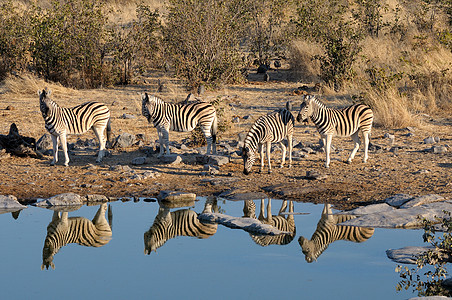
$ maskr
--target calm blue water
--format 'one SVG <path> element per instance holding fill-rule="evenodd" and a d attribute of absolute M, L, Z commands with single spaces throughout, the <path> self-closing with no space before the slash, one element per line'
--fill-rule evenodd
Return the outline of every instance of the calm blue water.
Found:
<path fill-rule="evenodd" d="M 422 245 L 422 231 L 410 230 L 385 230 L 377 229 L 370 239 L 360 244 L 344 241 L 334 242 L 315 262 L 307 264 L 297 240 L 300 235 L 310 238 L 316 228 L 324 205 L 295 203 L 295 212 L 308 212 L 308 215 L 295 215 L 296 235 L 291 244 L 262 247 L 254 243 L 246 231 L 219 226 L 216 234 L 207 239 L 180 237 L 170 240 L 152 255 L 144 255 L 144 234 L 153 223 L 158 211 L 158 203 L 137 202 L 117 202 L 111 203 L 113 213 L 112 240 L 100 248 L 87 247 L 71 244 L 61 248 L 54 258 L 55 269 L 41 271 L 43 245 L 47 232 L 47 226 L 52 219 L 53 211 L 34 207 L 23 210 L 17 220 L 13 219 L 10 213 L 0 215 L 1 262 L 0 281 L 2 298 L 7 299 L 172 299 L 178 298 L 193 299 L 328 299 L 406 299 L 416 295 L 409 292 L 396 292 L 395 287 L 400 278 L 394 270 L 397 264 L 389 260 L 385 253 L 386 249 Z M 218 201 L 222 213 L 238 217 L 242 216 L 243 202 Z M 79 211 L 69 212 L 69 216 L 81 216 L 92 220 L 99 206 L 84 206 Z M 277 215 L 281 201 L 272 200 L 273 215 Z M 200 213 L 205 203 L 201 200 L 197 202 L 193 210 Z M 255 201 L 259 210 L 260 202 Z"/>

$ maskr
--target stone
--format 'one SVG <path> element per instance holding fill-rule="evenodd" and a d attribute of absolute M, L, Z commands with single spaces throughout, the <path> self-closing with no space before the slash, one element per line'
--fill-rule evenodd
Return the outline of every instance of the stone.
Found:
<path fill-rule="evenodd" d="M 166 164 L 172 164 L 170 165 L 177 164 L 178 164 L 182 162 L 183 160 L 181 156 L 176 154 L 172 154 L 168 155 L 164 155 L 160 157 L 159 158 L 160 161 Z"/>
<path fill-rule="evenodd" d="M 147 157 L 137 157 L 133 159 L 131 163 L 133 165 L 141 165 L 146 164 L 150 162 L 150 159 Z"/>
<path fill-rule="evenodd" d="M 399 263 L 408 264 L 416 264 L 417 256 L 421 255 L 429 250 L 433 250 L 433 247 L 420 247 L 408 246 L 410 247 L 405 247 L 398 249 L 390 249 L 386 250 L 386 254 L 388 258 L 395 262 Z"/>
<path fill-rule="evenodd" d="M 394 210 L 395 208 L 385 203 L 378 203 L 380 204 L 375 204 L 361 207 L 348 211 L 339 213 L 337 214 L 357 215 L 365 215 L 390 211 Z"/>
<path fill-rule="evenodd" d="M 423 142 L 425 143 L 423 144 L 432 144 L 436 142 L 434 137 L 429 137 L 425 138 Z"/>
<path fill-rule="evenodd" d="M 168 208 L 184 207 L 193 206 L 194 206 L 196 198 L 196 194 L 192 193 L 184 192 L 173 191 L 169 191 L 165 190 L 167 191 L 161 191 L 157 197 L 158 201 Z"/>
<path fill-rule="evenodd" d="M 250 192 L 247 190 L 239 188 L 235 188 L 228 190 L 220 194 L 219 197 L 229 200 L 234 201 L 253 200 L 266 199 L 270 197 L 266 194 L 261 192 Z"/>
<path fill-rule="evenodd" d="M 86 195 L 86 200 L 88 203 L 99 202 L 107 202 L 110 200 L 105 195 L 93 194 L 88 194 L 90 195 Z"/>
<path fill-rule="evenodd" d="M 395 209 L 391 211 L 380 212 L 369 214 L 341 223 L 341 225 L 380 228 L 419 228 L 423 226 L 419 218 L 426 218 L 432 220 L 436 217 L 440 217 L 444 215 L 443 211 L 452 211 L 452 202 L 448 201 L 441 202 L 437 202 L 416 206 L 415 207 Z"/>
<path fill-rule="evenodd" d="M 407 202 L 413 199 L 413 197 L 407 194 L 397 194 L 385 199 L 384 201 L 389 205 L 397 208 L 401 206 Z"/>
<path fill-rule="evenodd" d="M 431 152 L 436 153 L 434 154 L 439 154 L 446 153 L 447 151 L 447 147 L 443 146 L 434 146 L 431 148 Z"/>
<path fill-rule="evenodd" d="M 116 139 L 113 145 L 114 148 L 120 147 L 118 148 L 126 148 L 132 146 L 136 141 L 136 136 L 128 133 L 121 133 Z"/>
<path fill-rule="evenodd" d="M 321 174 L 319 171 L 315 170 L 309 170 L 311 171 L 306 171 L 306 179 L 317 180 L 322 180 L 327 178 L 329 176 L 325 174 Z"/>
<path fill-rule="evenodd" d="M 207 164 L 221 166 L 226 164 L 230 162 L 230 158 L 228 156 L 214 155 L 207 155 Z"/>
<path fill-rule="evenodd" d="M 37 149 L 42 151 L 49 150 L 53 150 L 53 144 L 51 136 L 49 133 L 47 133 L 45 134 L 39 138 L 36 144 Z"/>
<path fill-rule="evenodd" d="M 136 119 L 137 117 L 135 115 L 129 114 L 124 113 L 122 116 L 119 117 L 122 119 Z"/>
<path fill-rule="evenodd" d="M 134 170 L 127 165 L 114 165 L 116 166 L 112 166 L 108 169 L 111 171 L 127 172 L 131 172 Z"/>
<path fill-rule="evenodd" d="M 436 194 L 427 194 L 429 195 L 425 195 L 418 197 L 417 197 L 403 204 L 400 208 L 410 208 L 415 207 L 421 205 L 427 204 L 435 202 L 443 201 L 444 199 L 445 198 L 441 196 Z"/>
<path fill-rule="evenodd" d="M 5 212 L 9 212 L 18 210 L 23 209 L 28 207 L 19 203 L 16 197 L 12 195 L 0 195 L 0 213 Z"/>
<path fill-rule="evenodd" d="M 73 193 L 64 193 L 62 194 L 56 195 L 47 199 L 45 199 L 36 203 L 35 205 L 39 207 L 60 206 L 64 206 L 81 205 L 83 204 L 83 200 L 81 196 L 77 194 Z"/>
<path fill-rule="evenodd" d="M 221 177 L 219 178 L 206 178 L 201 180 L 201 182 L 205 182 L 215 186 L 219 185 L 223 186 L 225 185 L 234 183 L 241 180 L 240 178 L 234 177 Z"/>

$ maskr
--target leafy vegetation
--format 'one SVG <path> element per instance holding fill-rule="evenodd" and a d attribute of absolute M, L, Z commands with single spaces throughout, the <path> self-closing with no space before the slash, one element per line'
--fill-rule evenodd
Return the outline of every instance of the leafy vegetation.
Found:
<path fill-rule="evenodd" d="M 450 212 L 444 212 L 446 216 L 432 220 L 423 219 L 424 231 L 423 238 L 425 242 L 430 243 L 432 248 L 418 257 L 416 263 L 417 267 L 411 269 L 398 265 L 395 271 L 400 273 L 400 277 L 403 278 L 397 285 L 397 290 L 408 289 L 411 287 L 418 292 L 419 296 L 434 296 L 439 295 L 448 296 L 452 296 L 452 292 L 442 286 L 442 282 L 448 273 L 446 268 L 446 264 L 452 261 L 452 221 Z M 429 270 L 421 275 L 417 274 L 427 265 L 433 266 L 433 270 Z M 439 223 L 444 230 L 440 236 L 434 226 Z"/>

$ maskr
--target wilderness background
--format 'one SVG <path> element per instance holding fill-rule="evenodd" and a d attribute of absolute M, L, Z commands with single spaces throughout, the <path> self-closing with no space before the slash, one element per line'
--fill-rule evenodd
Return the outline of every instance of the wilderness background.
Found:
<path fill-rule="evenodd" d="M 200 98 L 215 101 L 221 112 L 222 133 L 219 140 L 236 139 L 237 133 L 245 132 L 258 116 L 283 106 L 289 99 L 294 105 L 294 115 L 305 91 L 317 94 L 328 106 L 341 107 L 360 101 L 371 106 L 375 114 L 375 129 L 371 138 L 388 150 L 378 155 L 371 153 L 371 164 L 346 166 L 336 161 L 328 171 L 321 169 L 323 154 L 299 161 L 291 171 L 253 177 L 240 183 L 253 191 L 271 183 L 292 181 L 294 186 L 322 187 L 320 194 L 336 197 L 338 201 L 365 190 L 373 191 L 354 201 L 377 201 L 390 194 L 407 191 L 419 194 L 430 192 L 450 194 L 450 153 L 452 54 L 452 1 L 308 0 L 293 1 L 247 0 L 222 1 L 214 0 L 190 1 L 177 0 L 161 1 L 1 1 L 0 10 L 0 66 L 1 134 L 7 134 L 10 124 L 15 122 L 21 134 L 38 138 L 45 132 L 35 92 L 47 86 L 53 90 L 53 98 L 62 106 L 73 106 L 89 100 L 105 102 L 112 110 L 115 132 L 147 133 L 148 142 L 158 136 L 140 115 L 140 91 L 158 93 L 167 102 L 182 102 L 190 92 L 196 94 L 201 85 L 208 89 Z M 2 190 L 28 199 L 68 189 L 65 181 L 79 173 L 93 157 L 72 159 L 73 168 L 50 168 L 45 162 L 26 158 L 2 160 L 2 174 L 6 175 Z M 206 193 L 220 190 L 218 186 L 198 186 L 200 166 L 189 166 L 182 171 L 166 170 L 155 187 L 116 182 L 113 187 L 88 176 L 84 182 L 96 181 L 91 190 L 107 193 L 153 194 L 160 189 L 177 187 L 183 183 Z M 429 136 L 437 136 L 449 151 L 438 155 L 429 152 L 422 141 Z M 296 138 L 304 143 L 319 144 L 316 132 L 297 125 Z M 330 175 L 325 181 L 303 181 L 304 171 L 317 168 Z M 332 139 L 337 149 L 347 149 L 335 155 L 337 160 L 344 160 L 351 146 L 349 139 Z M 129 163 L 138 147 L 113 156 L 116 163 Z M 221 173 L 240 177 L 240 162 L 238 158 Z M 170 133 L 170 141 L 180 141 L 188 136 L 196 141 L 196 135 Z M 402 151 L 391 151 L 395 143 L 383 138 L 385 133 L 396 134 L 396 143 Z M 120 118 L 125 112 L 136 114 L 137 120 Z M 95 175 L 109 172 L 105 166 L 97 166 Z M 32 189 L 23 190 L 16 187 L 32 181 Z M 54 178 L 56 183 L 50 186 L 43 181 Z M 36 172 L 43 178 L 29 177 Z M 414 137 L 405 135 L 414 129 Z M 176 183 L 164 176 L 174 176 Z M 111 173 L 103 177 L 115 178 Z M 84 184 L 76 183 L 74 189 Z"/>

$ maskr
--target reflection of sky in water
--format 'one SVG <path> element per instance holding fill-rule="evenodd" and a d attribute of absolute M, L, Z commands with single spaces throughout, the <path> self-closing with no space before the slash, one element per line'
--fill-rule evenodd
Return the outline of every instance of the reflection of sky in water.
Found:
<path fill-rule="evenodd" d="M 274 298 L 297 299 L 404 299 L 416 295 L 406 292 L 396 292 L 395 287 L 400 278 L 394 270 L 397 264 L 389 260 L 384 253 L 386 249 L 422 245 L 421 231 L 407 230 L 377 230 L 369 240 L 361 244 L 343 241 L 334 242 L 313 264 L 306 263 L 297 240 L 300 235 L 310 238 L 315 230 L 324 205 L 295 203 L 295 212 L 309 212 L 309 215 L 295 215 L 296 236 L 290 244 L 283 246 L 272 245 L 265 248 L 254 243 L 247 232 L 218 225 L 218 232 L 210 238 L 201 240 L 188 237 L 180 237 L 170 240 L 155 253 L 144 256 L 144 234 L 152 224 L 158 211 L 158 203 L 129 203 L 113 202 L 112 206 L 113 214 L 113 237 L 108 244 L 99 248 L 84 247 L 72 244 L 61 248 L 54 258 L 55 270 L 41 271 L 42 249 L 47 232 L 46 228 L 52 218 L 53 211 L 32 207 L 23 210 L 17 220 L 13 220 L 10 213 L 0 215 L 0 237 L 1 243 L 0 252 L 2 264 L 0 278 L 2 294 L 12 299 L 94 299 L 166 299 L 183 297 L 187 299 L 268 299 Z M 242 216 L 243 202 L 218 201 L 220 207 L 229 215 Z M 69 216 L 81 216 L 92 220 L 99 206 L 85 207 L 75 212 L 69 212 Z M 279 212 L 280 201 L 272 200 L 272 212 L 275 216 Z M 203 210 L 204 201 L 198 201 L 194 210 L 199 213 Z M 255 201 L 258 213 L 260 201 Z"/>

